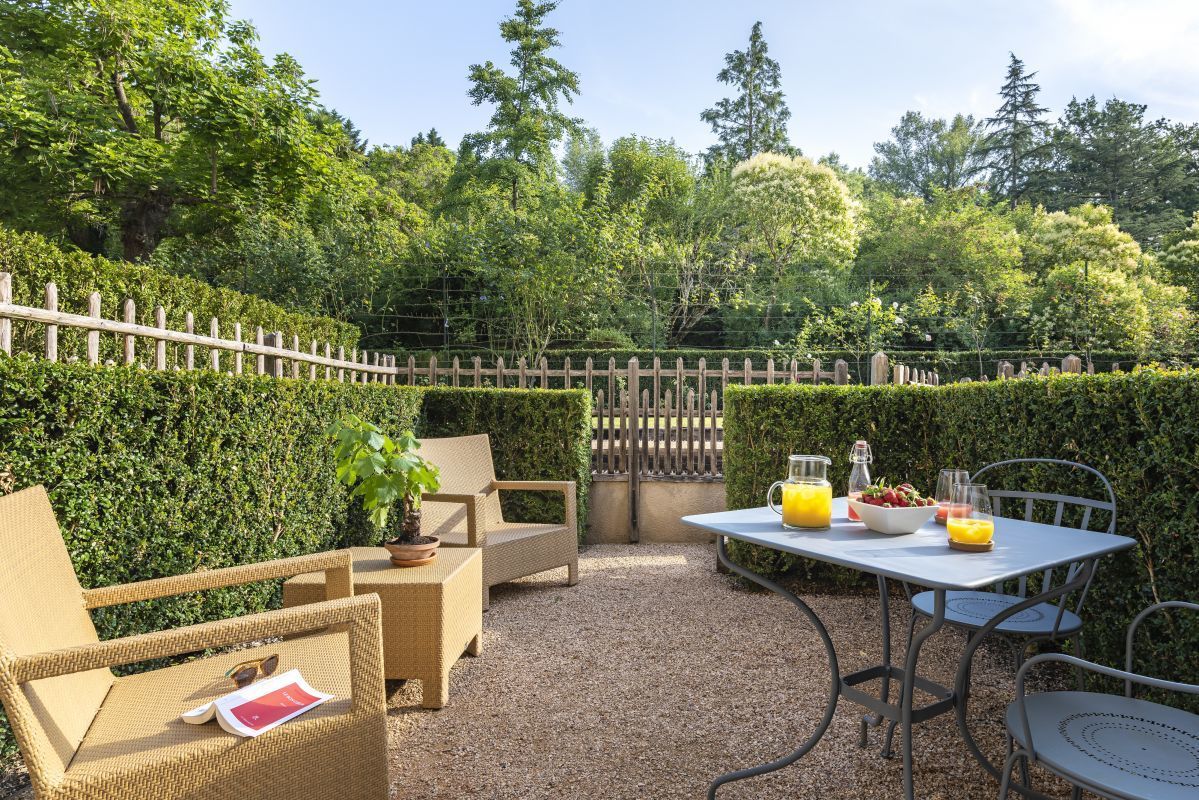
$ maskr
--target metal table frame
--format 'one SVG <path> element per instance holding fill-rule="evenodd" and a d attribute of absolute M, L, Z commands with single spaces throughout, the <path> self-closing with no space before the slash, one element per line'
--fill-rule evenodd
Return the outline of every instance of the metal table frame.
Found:
<path fill-rule="evenodd" d="M 768 763 L 723 774 L 711 782 L 706 796 L 713 800 L 721 785 L 778 770 L 797 761 L 818 743 L 831 724 L 841 696 L 868 709 L 863 717 L 860 745 L 866 746 L 867 729 L 889 720 L 883 751 L 887 754 L 896 725 L 902 728 L 903 787 L 906 800 L 914 800 L 912 725 L 955 710 L 957 725 L 969 752 L 988 773 L 999 780 L 1002 771 L 980 750 L 966 722 L 972 662 L 974 654 L 988 634 L 1008 618 L 1038 604 L 1052 601 L 1082 588 L 1090 582 L 1100 556 L 1134 546 L 1134 540 L 1108 534 L 1090 534 L 1107 538 L 1106 546 L 1073 560 L 1083 566 L 1065 583 L 1014 604 L 997 615 L 969 638 L 960 658 L 952 689 L 917 675 L 918 658 L 924 642 L 944 626 L 946 591 L 956 588 L 978 588 L 973 586 L 934 585 L 934 616 L 913 637 L 902 666 L 893 662 L 891 655 L 888 578 L 883 569 L 873 573 L 869 566 L 808 552 L 795 553 L 876 575 L 880 599 L 881 664 L 841 675 L 834 643 L 819 616 L 800 598 L 777 583 L 733 562 L 728 555 L 726 536 L 769 547 L 760 537 L 720 529 L 719 522 L 704 520 L 731 512 L 685 517 L 684 522 L 716 532 L 717 558 L 728 570 L 783 597 L 798 609 L 818 633 L 824 648 L 831 676 L 828 697 L 821 720 L 811 735 L 791 752 Z M 914 697 L 917 688 L 933 696 L 932 703 L 915 708 Z M 881 678 L 878 697 L 861 689 L 857 685 Z M 890 680 L 901 682 L 899 702 L 890 702 Z M 1013 784 L 1012 788 L 1032 798 L 1046 797 L 1026 786 Z M 1003 526 L 1014 521 L 997 519 L 997 536 L 1003 536 Z M 892 574 L 890 578 L 920 583 L 910 575 Z M 1039 565 L 1027 572 L 1035 572 L 1044 567 Z M 862 531 L 866 537 L 880 536 Z M 1053 527 L 1026 523 L 1041 528 Z"/>

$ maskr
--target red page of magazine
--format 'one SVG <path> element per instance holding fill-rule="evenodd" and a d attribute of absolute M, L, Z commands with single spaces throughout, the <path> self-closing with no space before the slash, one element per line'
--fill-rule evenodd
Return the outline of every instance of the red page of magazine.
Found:
<path fill-rule="evenodd" d="M 238 736 L 255 737 L 280 725 L 331 699 L 332 695 L 319 692 L 306 683 L 298 670 L 293 669 L 279 675 L 263 680 L 204 705 L 186 712 L 182 716 L 184 721 L 194 724 L 202 724 L 215 718 L 223 729 Z"/>

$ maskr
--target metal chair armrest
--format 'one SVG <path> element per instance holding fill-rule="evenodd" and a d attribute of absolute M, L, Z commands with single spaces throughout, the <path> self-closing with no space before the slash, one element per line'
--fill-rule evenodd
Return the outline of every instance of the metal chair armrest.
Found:
<path fill-rule="evenodd" d="M 1167 608 L 1181 608 L 1199 612 L 1199 604 L 1185 601 L 1165 601 L 1150 606 L 1137 615 L 1127 629 L 1126 638 L 1125 671 L 1131 673 L 1132 671 L 1135 632 L 1143 620 L 1155 612 Z M 1133 681 L 1125 680 L 1125 695 L 1131 698 Z"/>
<path fill-rule="evenodd" d="M 377 594 L 356 596 L 167 630 L 148 633 L 56 650 L 15 657 L 9 667 L 17 684 L 86 671 L 119 666 L 254 641 L 265 638 L 296 635 L 340 624 L 349 624 L 351 671 L 355 710 L 359 708 L 359 688 L 368 688 L 359 672 L 365 671 L 367 681 L 381 676 L 382 641 L 381 636 L 381 605 Z M 378 663 L 368 660 L 373 653 Z"/>
<path fill-rule="evenodd" d="M 1038 664 L 1051 661 L 1066 663 L 1090 672 L 1168 691 L 1190 694 L 1199 694 L 1199 686 L 1140 675 L 1127 671 L 1101 665 L 1063 653 L 1046 653 L 1035 656 L 1024 663 L 1017 674 L 1015 689 L 1017 710 L 1026 748 L 1032 760 L 1036 760 L 1031 731 L 1026 711 L 1024 685 L 1027 674 L 1031 668 Z"/>
<path fill-rule="evenodd" d="M 482 516 L 481 502 L 490 494 L 489 493 L 467 494 L 431 493 L 422 494 L 422 501 L 456 503 L 465 504 L 467 515 L 467 544 L 471 547 L 484 547 L 486 540 L 486 530 L 480 530 L 479 521 Z"/>
<path fill-rule="evenodd" d="M 352 575 L 352 555 L 349 550 L 339 550 L 173 576 L 131 583 L 83 590 L 85 608 L 93 609 L 193 592 L 287 577 L 312 572 L 324 571 L 326 575 L 326 598 L 330 600 L 353 596 Z"/>

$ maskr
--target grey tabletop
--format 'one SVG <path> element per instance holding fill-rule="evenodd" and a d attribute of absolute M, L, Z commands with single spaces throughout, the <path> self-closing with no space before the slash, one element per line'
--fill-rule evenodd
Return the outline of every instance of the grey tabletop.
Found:
<path fill-rule="evenodd" d="M 683 522 L 727 537 L 893 579 L 911 582 L 930 588 L 977 589 L 1042 570 L 1132 548 L 1136 542 L 1129 537 L 995 517 L 994 550 L 982 553 L 956 551 L 948 547 L 946 528 L 931 520 L 913 534 L 885 535 L 870 531 L 861 523 L 848 520 L 846 498 L 833 499 L 831 528 L 824 531 L 796 531 L 784 529 L 779 515 L 765 507 L 682 517 Z"/>

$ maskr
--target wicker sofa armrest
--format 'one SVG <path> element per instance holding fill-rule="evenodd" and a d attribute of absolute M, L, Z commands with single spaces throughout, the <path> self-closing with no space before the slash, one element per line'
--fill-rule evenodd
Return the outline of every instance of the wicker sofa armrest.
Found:
<path fill-rule="evenodd" d="M 354 710 L 361 710 L 360 702 L 366 702 L 372 682 L 382 686 L 381 604 L 377 594 L 367 594 L 162 631 L 148 633 L 56 650 L 14 657 L 9 666 L 13 678 L 18 684 L 96 669 L 108 668 L 249 642 L 265 638 L 295 635 L 342 624 L 348 625 L 350 640 L 349 652 Z"/>
<path fill-rule="evenodd" d="M 577 534 L 577 486 L 575 481 L 532 481 L 494 480 L 491 485 L 493 490 L 546 491 L 563 492 L 565 503 L 565 525 Z"/>
<path fill-rule="evenodd" d="M 422 495 L 422 501 L 465 504 L 467 516 L 467 542 L 469 547 L 485 547 L 486 531 L 480 528 L 479 522 L 482 518 L 482 502 L 488 497 L 488 493 L 469 494 L 427 493 Z"/>
<path fill-rule="evenodd" d="M 349 550 L 337 550 L 231 567 L 197 572 L 125 584 L 89 589 L 84 591 L 85 608 L 91 609 L 154 599 L 192 592 L 288 577 L 311 572 L 325 571 L 326 598 L 330 600 L 353 596 L 352 575 L 352 555 Z"/>

